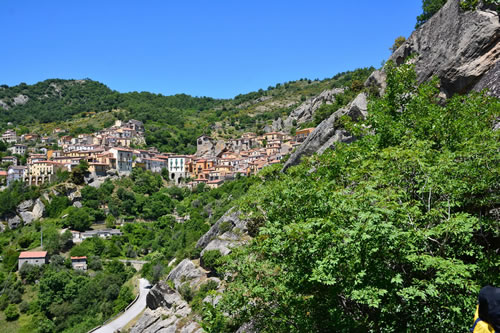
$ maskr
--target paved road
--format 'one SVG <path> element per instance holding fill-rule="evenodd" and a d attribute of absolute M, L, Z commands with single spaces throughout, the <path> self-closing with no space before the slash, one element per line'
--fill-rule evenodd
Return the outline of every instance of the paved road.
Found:
<path fill-rule="evenodd" d="M 127 310 L 121 315 L 117 318 L 96 330 L 92 333 L 113 333 L 123 328 L 143 310 L 146 306 L 146 297 L 150 289 L 145 287 L 150 286 L 150 282 L 142 277 L 139 281 L 140 296 L 137 301 Z"/>

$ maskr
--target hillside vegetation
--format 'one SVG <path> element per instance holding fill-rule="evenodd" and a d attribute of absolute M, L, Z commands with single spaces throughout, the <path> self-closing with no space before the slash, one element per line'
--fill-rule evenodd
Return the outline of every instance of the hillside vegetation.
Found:
<path fill-rule="evenodd" d="M 202 134 L 210 134 L 217 138 L 233 138 L 246 131 L 262 132 L 265 126 L 280 117 L 286 117 L 293 109 L 308 98 L 319 95 L 322 91 L 336 87 L 344 87 L 359 86 L 374 69 L 366 68 L 337 74 L 333 78 L 321 80 L 300 79 L 246 94 L 241 94 L 232 99 L 217 99 L 206 97 L 194 97 L 183 94 L 168 96 L 143 92 L 119 93 L 98 82 L 90 80 L 48 80 L 32 85 L 21 84 L 13 87 L 0 86 L 0 117 L 1 129 L 17 126 L 21 132 L 50 133 L 56 126 L 68 129 L 72 134 L 89 133 L 111 125 L 114 119 L 137 119 L 143 121 L 146 127 L 146 141 L 148 145 L 155 146 L 161 150 L 182 153 L 194 153 L 196 149 L 196 138 Z M 11 122 L 11 126 L 6 125 Z"/>
<path fill-rule="evenodd" d="M 345 119 L 344 127 L 363 137 L 352 144 L 338 144 L 335 150 L 312 158 L 282 175 L 276 165 L 261 173 L 262 182 L 253 186 L 237 206 L 243 210 L 253 228 L 259 230 L 252 243 L 219 263 L 228 277 L 228 286 L 217 308 L 206 306 L 205 319 L 209 331 L 231 331 L 243 323 L 251 321 L 264 332 L 330 332 L 334 331 L 393 332 L 465 331 L 471 325 L 479 289 L 486 284 L 500 285 L 498 202 L 500 198 L 500 131 L 492 130 L 500 114 L 500 100 L 477 93 L 453 97 L 444 104 L 440 100 L 437 80 L 417 86 L 413 69 L 408 64 L 395 69 L 389 63 L 386 95 L 369 104 L 369 117 L 364 124 L 354 124 Z"/>

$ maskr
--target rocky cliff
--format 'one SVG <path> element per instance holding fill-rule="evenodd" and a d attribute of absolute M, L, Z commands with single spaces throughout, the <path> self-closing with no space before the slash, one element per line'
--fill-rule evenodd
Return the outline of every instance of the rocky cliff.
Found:
<path fill-rule="evenodd" d="M 182 294 L 188 288 L 195 293 L 209 281 L 218 287 L 202 301 L 214 305 L 218 302 L 224 289 L 224 281 L 214 276 L 213 272 L 202 267 L 199 260 L 184 259 L 169 273 L 166 279 L 159 282 L 153 287 L 147 297 L 147 308 L 129 332 L 134 333 L 172 332 L 195 333 L 204 332 L 198 323 L 200 316 L 194 312 Z M 250 238 L 247 234 L 247 222 L 240 218 L 241 213 L 235 209 L 231 209 L 213 225 L 207 233 L 201 237 L 196 246 L 202 252 L 210 250 L 217 250 L 223 255 L 229 254 L 232 248 L 245 243 Z"/>
<path fill-rule="evenodd" d="M 500 57 L 500 24 L 498 12 L 489 6 L 480 5 L 476 11 L 464 11 L 460 9 L 459 0 L 450 0 L 432 18 L 412 34 L 404 44 L 396 50 L 389 60 L 393 60 L 397 64 L 403 63 L 409 55 L 415 55 L 415 66 L 418 82 L 424 82 L 436 75 L 440 78 L 442 91 L 449 97 L 456 93 L 463 94 L 473 90 L 489 88 L 494 95 L 500 97 L 497 80 L 491 80 L 498 71 L 497 63 Z"/>
<path fill-rule="evenodd" d="M 400 65 L 410 56 L 413 56 L 418 82 L 423 82 L 437 75 L 441 81 L 441 90 L 445 96 L 449 97 L 456 93 L 463 94 L 475 90 L 489 89 L 491 94 L 500 98 L 500 85 L 498 80 L 500 69 L 499 61 L 500 55 L 500 22 L 498 13 L 495 6 L 489 6 L 479 5 L 475 11 L 464 11 L 460 9 L 459 0 L 449 0 L 433 17 L 413 33 L 404 44 L 395 51 L 389 59 Z M 303 156 L 309 156 L 316 152 L 321 153 L 333 146 L 337 142 L 349 142 L 356 139 L 337 125 L 336 120 L 343 115 L 354 116 L 358 115 L 358 119 L 366 117 L 366 96 L 360 95 L 352 103 L 345 108 L 340 109 L 325 120 L 312 132 L 304 143 L 291 156 L 284 166 L 283 171 L 292 166 L 298 164 Z M 384 92 L 386 76 L 383 69 L 373 73 L 365 82 L 365 86 L 373 86 L 379 88 L 381 93 Z"/>

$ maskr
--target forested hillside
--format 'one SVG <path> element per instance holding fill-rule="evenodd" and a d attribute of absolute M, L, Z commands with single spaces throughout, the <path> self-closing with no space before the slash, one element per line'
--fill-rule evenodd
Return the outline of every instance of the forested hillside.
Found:
<path fill-rule="evenodd" d="M 21 84 L 13 87 L 0 86 L 0 129 L 17 126 L 20 131 L 27 132 L 35 129 L 43 134 L 57 127 L 69 129 L 72 134 L 92 132 L 110 125 L 114 119 L 137 119 L 146 123 L 146 144 L 155 146 L 161 150 L 182 153 L 193 153 L 196 149 L 196 138 L 203 134 L 209 134 L 221 138 L 233 138 L 246 131 L 262 132 L 265 126 L 280 117 L 285 117 L 296 107 L 308 98 L 318 95 L 326 89 L 337 87 L 358 88 L 374 69 L 367 68 L 338 74 L 332 78 L 321 80 L 302 79 L 273 86 L 254 92 L 239 95 L 232 99 L 223 100 L 206 97 L 194 97 L 183 94 L 168 96 L 143 92 L 119 93 L 98 82 L 90 80 L 48 80 L 32 85 Z"/>

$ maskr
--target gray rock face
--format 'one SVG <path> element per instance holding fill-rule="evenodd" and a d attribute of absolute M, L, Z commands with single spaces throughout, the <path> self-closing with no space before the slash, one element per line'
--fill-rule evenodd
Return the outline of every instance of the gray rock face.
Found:
<path fill-rule="evenodd" d="M 160 281 L 151 289 L 146 298 L 146 303 L 148 308 L 154 310 L 160 307 L 172 308 L 173 306 L 177 307 L 181 305 L 185 307 L 186 303 L 182 298 L 176 291 L 169 287 L 165 281 Z"/>
<path fill-rule="evenodd" d="M 187 282 L 189 282 L 191 286 L 196 285 L 200 281 L 202 277 L 206 276 L 190 259 L 185 259 L 180 263 L 171 271 L 167 277 L 167 279 L 173 282 L 177 290 L 179 290 L 180 286 Z"/>
<path fill-rule="evenodd" d="M 37 199 L 33 208 L 32 212 L 34 219 L 38 219 L 42 218 L 45 211 L 45 206 L 42 201 L 41 199 Z"/>
<path fill-rule="evenodd" d="M 432 76 L 437 75 L 441 80 L 441 87 L 444 93 L 449 97 L 455 93 L 463 94 L 475 89 L 489 88 L 495 96 L 500 97 L 498 85 L 498 61 L 500 57 L 500 25 L 499 16 L 496 11 L 483 8 L 473 11 L 463 12 L 459 7 L 459 1 L 450 0 L 427 22 L 414 32 L 408 39 L 389 59 L 398 64 L 403 63 L 409 55 L 416 54 L 415 67 L 419 83 L 429 80 Z M 384 88 L 384 75 L 377 71 L 367 80 L 367 84 L 375 84 Z"/>
<path fill-rule="evenodd" d="M 156 322 L 160 320 L 160 316 L 155 314 L 151 310 L 147 309 L 146 310 L 137 322 L 131 329 L 130 332 L 132 333 L 136 333 L 147 332 L 147 329 Z"/>
<path fill-rule="evenodd" d="M 202 256 L 206 251 L 217 250 L 223 255 L 227 255 L 231 253 L 231 249 L 230 248 L 232 243 L 231 241 L 218 239 L 217 238 L 213 240 L 202 250 L 201 255 Z"/>
<path fill-rule="evenodd" d="M 23 105 L 27 103 L 29 99 L 29 97 L 25 95 L 19 94 L 19 95 L 13 98 L 13 104 L 16 105 Z"/>
<path fill-rule="evenodd" d="M 7 220 L 9 228 L 11 229 L 15 229 L 21 224 L 21 220 L 19 216 L 15 215 Z"/>
<path fill-rule="evenodd" d="M 21 218 L 24 222 L 25 224 L 29 224 L 35 219 L 33 213 L 29 212 L 20 212 L 19 214 Z"/>
<path fill-rule="evenodd" d="M 17 211 L 18 213 L 22 212 L 26 212 L 31 210 L 34 205 L 34 201 L 32 200 L 26 200 L 22 202 L 17 206 Z"/>
<path fill-rule="evenodd" d="M 247 229 L 247 225 L 245 220 L 241 220 L 239 217 L 241 214 L 241 212 L 233 208 L 227 212 L 211 227 L 208 232 L 203 235 L 197 242 L 196 247 L 203 249 L 213 240 L 221 234 L 221 225 L 226 222 L 232 223 L 231 229 L 237 228 L 244 233 Z"/>
<path fill-rule="evenodd" d="M 288 118 L 282 123 L 280 127 L 273 130 L 280 130 L 284 129 L 288 130 L 293 127 L 294 120 L 298 124 L 304 123 L 312 120 L 315 112 L 321 105 L 326 104 L 332 104 L 335 100 L 335 96 L 344 92 L 344 88 L 334 88 L 336 89 L 326 90 L 316 97 L 310 98 L 304 102 L 298 107 L 292 111 Z M 273 129 L 275 124 L 273 122 Z"/>
<path fill-rule="evenodd" d="M 79 201 L 75 201 L 72 206 L 78 208 L 82 208 L 83 206 L 81 202 Z"/>
<path fill-rule="evenodd" d="M 367 95 L 364 93 L 360 93 L 346 108 L 342 108 L 333 113 L 329 118 L 320 123 L 320 125 L 309 135 L 301 146 L 293 153 L 285 164 L 282 171 L 286 171 L 291 166 L 297 165 L 301 160 L 302 157 L 311 155 L 317 152 L 322 153 L 327 149 L 332 147 L 337 142 L 352 142 L 356 138 L 342 128 L 338 127 L 337 123 L 340 118 L 345 115 L 349 116 L 351 119 L 356 120 L 367 117 Z"/>
<path fill-rule="evenodd" d="M 475 91 L 481 91 L 484 89 L 488 89 L 491 95 L 499 97 L 500 95 L 500 62 L 497 61 L 494 67 L 489 70 L 479 81 L 474 88 Z"/>
<path fill-rule="evenodd" d="M 0 100 L 0 108 L 3 108 L 4 110 L 8 110 L 10 109 L 9 105 L 2 100 Z"/>

